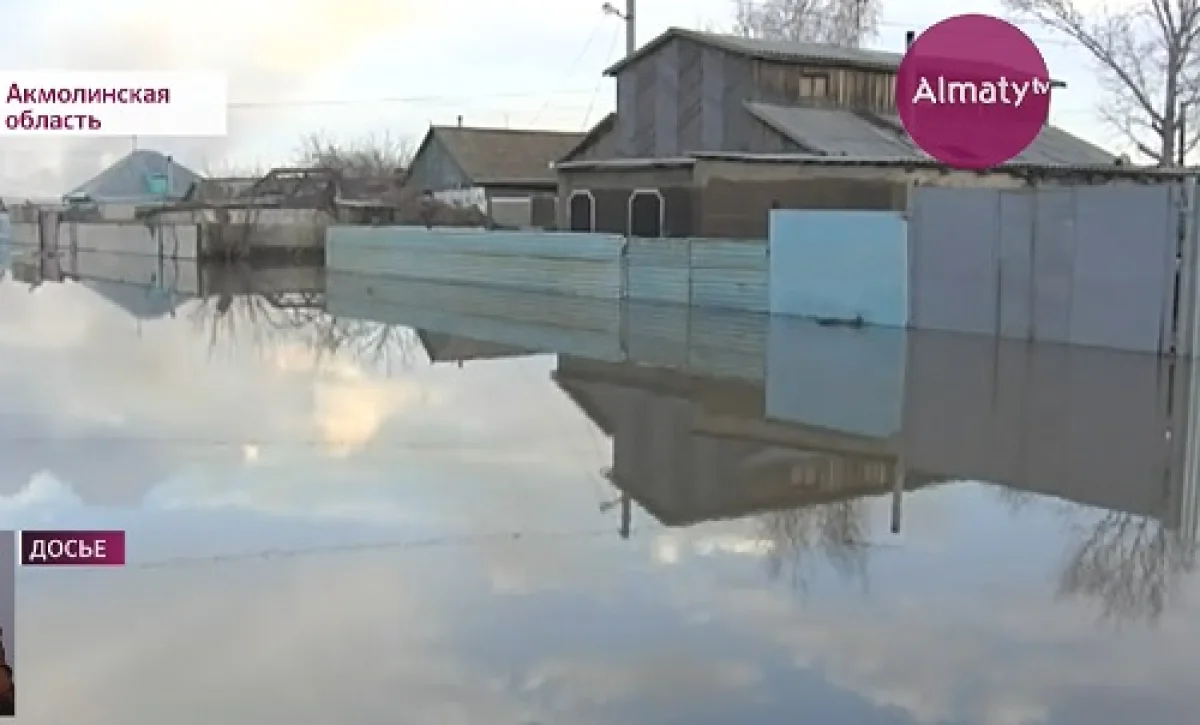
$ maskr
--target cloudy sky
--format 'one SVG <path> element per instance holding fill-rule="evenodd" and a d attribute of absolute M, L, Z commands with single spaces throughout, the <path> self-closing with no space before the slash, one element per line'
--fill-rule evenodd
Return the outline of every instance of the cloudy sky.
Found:
<path fill-rule="evenodd" d="M 467 124 L 583 130 L 612 108 L 614 91 L 600 72 L 623 52 L 623 23 L 600 12 L 600 0 L 439 0 L 294 0 L 284 3 L 249 0 L 112 0 L 99 7 L 89 0 L 6 0 L 0 35 L 0 69 L 221 70 L 229 74 L 231 88 L 230 137 L 219 141 L 163 139 L 153 143 L 201 172 L 227 172 L 288 162 L 305 133 L 322 132 L 345 141 L 370 135 L 418 139 L 430 123 L 453 123 L 460 113 Z M 130 149 L 127 140 L 46 140 L 0 138 L 0 195 L 60 195 Z M 1095 118 L 1094 82 L 1087 57 L 1068 43 L 1035 28 L 1028 31 L 1040 44 L 1053 74 L 1072 86 L 1054 106 L 1055 121 L 1093 140 L 1117 148 Z M 638 36 L 644 41 L 671 26 L 722 28 L 730 24 L 731 0 L 641 0 Z M 1000 12 L 994 0 L 949 3 L 937 0 L 885 3 L 884 23 L 874 45 L 899 52 L 906 29 L 921 29 L 955 12 Z"/>

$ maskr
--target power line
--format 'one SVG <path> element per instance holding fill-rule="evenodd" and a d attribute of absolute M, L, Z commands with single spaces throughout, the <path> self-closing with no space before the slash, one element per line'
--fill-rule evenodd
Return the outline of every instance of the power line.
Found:
<path fill-rule="evenodd" d="M 564 80 L 571 78 L 578 66 L 581 62 L 597 36 L 600 30 L 607 22 L 607 17 L 602 15 L 596 22 L 593 27 L 582 46 L 578 54 L 570 64 L 564 76 Z M 529 123 L 534 126 L 550 105 L 556 94 L 552 93 L 547 96 L 545 101 Z"/>
<path fill-rule="evenodd" d="M 589 131 L 592 112 L 594 108 L 596 100 L 604 81 L 604 77 L 602 74 L 592 91 L 590 100 L 585 113 L 583 123 L 582 131 Z M 611 59 L 616 49 L 618 40 L 622 34 L 615 29 L 608 50 L 605 57 Z"/>

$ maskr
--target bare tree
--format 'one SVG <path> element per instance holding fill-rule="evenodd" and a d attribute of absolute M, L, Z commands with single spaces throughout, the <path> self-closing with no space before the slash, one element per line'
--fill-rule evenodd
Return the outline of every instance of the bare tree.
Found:
<path fill-rule="evenodd" d="M 787 574 L 793 586 L 806 587 L 809 566 L 821 557 L 847 580 L 857 580 L 866 585 L 869 547 L 866 515 L 861 498 L 842 501 L 768 513 L 760 518 L 761 536 L 772 544 L 768 560 L 768 570 L 773 579 Z"/>
<path fill-rule="evenodd" d="M 314 366 L 340 354 L 360 364 L 380 367 L 387 375 L 410 369 L 419 359 L 419 340 L 410 328 L 386 323 L 337 317 L 324 310 L 323 294 L 310 291 L 300 293 L 268 292 L 257 289 L 254 269 L 244 265 L 237 268 L 229 268 L 218 286 L 196 304 L 191 313 L 193 323 L 208 332 L 210 352 L 224 345 L 244 343 L 267 349 L 280 344 L 299 344 L 312 352 Z"/>
<path fill-rule="evenodd" d="M 1061 595 L 1094 597 L 1099 600 L 1105 617 L 1117 620 L 1141 619 L 1152 623 L 1162 615 L 1183 577 L 1195 567 L 1195 550 L 1176 532 L 1170 530 L 1152 518 L 1120 512 L 1111 512 L 1099 520 L 1084 536 L 1062 572 L 1059 589 Z"/>
<path fill-rule="evenodd" d="M 825 43 L 848 47 L 858 47 L 877 34 L 882 8 L 882 0 L 734 0 L 735 9 L 734 32 L 742 36 L 763 39 Z"/>
<path fill-rule="evenodd" d="M 1184 157 L 1200 143 L 1200 44 L 1200 0 L 1138 0 L 1116 7 L 1085 13 L 1074 0 L 1004 0 L 1006 7 L 1020 19 L 1034 21 L 1069 36 L 1090 54 L 1099 68 L 1098 78 L 1109 99 L 1099 111 L 1101 118 L 1161 167 L 1182 164 Z"/>
<path fill-rule="evenodd" d="M 299 152 L 299 165 L 333 169 L 348 177 L 379 177 L 392 176 L 407 167 L 412 158 L 414 150 L 409 140 L 384 134 L 370 136 L 348 143 L 340 142 L 324 133 L 314 133 L 304 138 Z"/>

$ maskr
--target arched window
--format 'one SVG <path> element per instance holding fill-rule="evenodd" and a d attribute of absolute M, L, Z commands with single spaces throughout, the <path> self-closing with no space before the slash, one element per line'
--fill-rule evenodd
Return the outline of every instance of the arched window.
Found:
<path fill-rule="evenodd" d="M 656 189 L 640 189 L 633 191 L 630 195 L 628 205 L 628 221 L 627 228 L 629 236 L 644 238 L 657 238 L 663 236 L 663 231 L 665 224 L 665 206 L 664 199 L 660 191 Z"/>
<path fill-rule="evenodd" d="M 596 224 L 595 200 L 591 190 L 575 190 L 570 194 L 568 209 L 568 228 L 574 232 L 595 232 Z"/>

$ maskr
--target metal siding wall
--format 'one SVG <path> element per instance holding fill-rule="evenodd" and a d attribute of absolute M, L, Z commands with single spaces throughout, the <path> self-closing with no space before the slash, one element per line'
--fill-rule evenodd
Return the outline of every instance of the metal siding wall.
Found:
<path fill-rule="evenodd" d="M 329 228 L 326 247 L 327 265 L 330 270 L 434 281 L 518 289 L 527 291 L 617 300 L 622 294 L 623 237 L 598 234 L 429 229 L 410 227 L 369 227 L 335 226 Z"/>
<path fill-rule="evenodd" d="M 907 221 L 897 212 L 868 211 L 774 210 L 770 214 L 769 307 L 773 314 L 840 320 L 860 320 L 869 325 L 904 328 L 908 323 Z"/>
<path fill-rule="evenodd" d="M 918 188 L 914 194 L 909 237 L 912 328 L 988 334 L 1044 342 L 1090 345 L 1153 353 L 1169 351 L 1176 251 L 1181 233 L 1176 184 L 1150 186 L 1118 185 L 1019 190 Z"/>
<path fill-rule="evenodd" d="M 628 251 L 627 298 L 633 300 L 688 305 L 691 297 L 690 289 L 691 281 L 690 263 L 691 257 L 691 242 L 687 240 L 656 239 L 652 240 L 630 239 Z"/>
<path fill-rule="evenodd" d="M 953 189 L 919 186 L 915 191 L 910 218 L 909 281 L 910 326 L 920 329 L 992 334 L 996 328 L 997 272 L 996 256 L 999 207 L 996 191 L 986 189 Z"/>
<path fill-rule="evenodd" d="M 1174 199 L 1166 187 L 1100 187 L 1078 195 L 1073 219 L 1077 243 L 1069 333 L 1070 340 L 1076 343 L 1157 352 L 1169 334 L 1174 280 L 1174 263 L 1180 229 Z M 1131 288 L 1145 292 L 1129 294 Z"/>
<path fill-rule="evenodd" d="M 730 242 L 702 240 L 691 240 L 691 302 L 692 306 L 742 310 L 754 312 L 766 312 L 768 308 L 767 279 L 768 273 L 767 241 Z"/>

